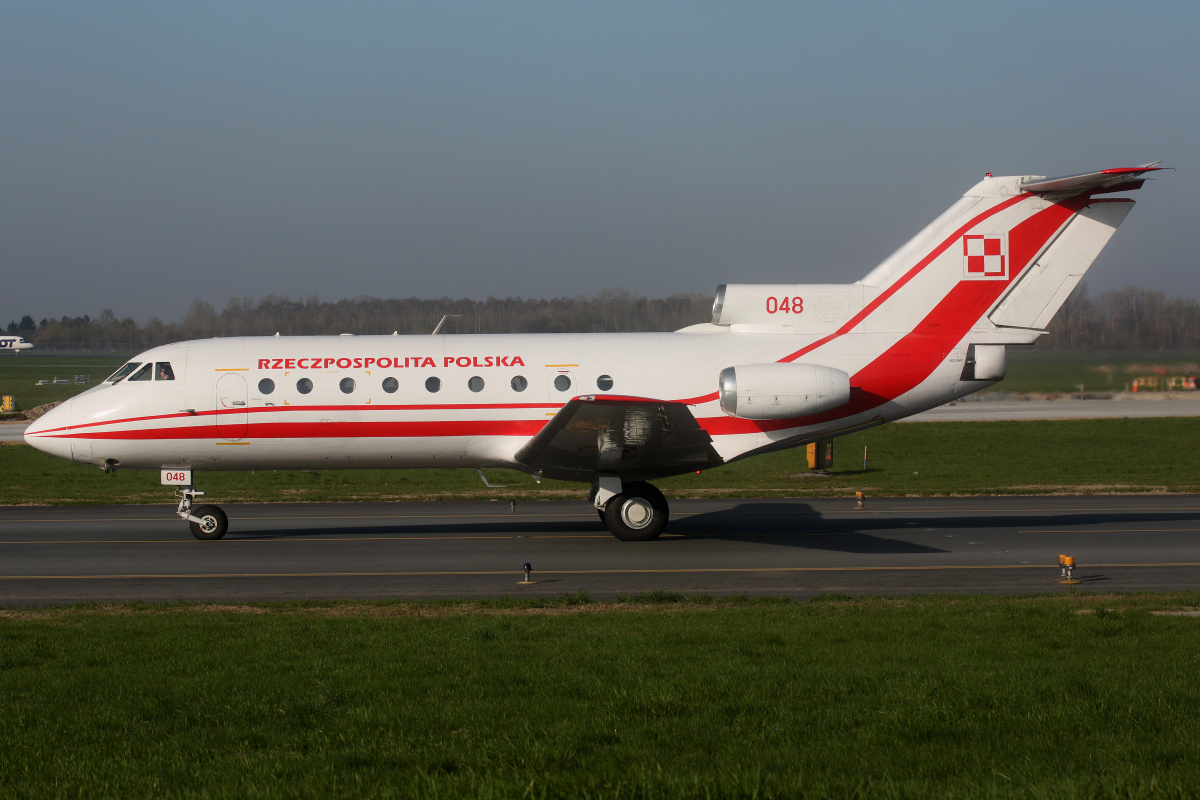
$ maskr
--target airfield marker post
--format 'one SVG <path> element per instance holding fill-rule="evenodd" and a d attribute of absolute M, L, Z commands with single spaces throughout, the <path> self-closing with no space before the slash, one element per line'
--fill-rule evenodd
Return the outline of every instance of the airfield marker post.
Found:
<path fill-rule="evenodd" d="M 1059 582 L 1065 584 L 1076 584 L 1080 582 L 1072 577 L 1075 565 L 1074 557 L 1066 554 L 1063 558 L 1063 572 L 1066 577 Z"/>

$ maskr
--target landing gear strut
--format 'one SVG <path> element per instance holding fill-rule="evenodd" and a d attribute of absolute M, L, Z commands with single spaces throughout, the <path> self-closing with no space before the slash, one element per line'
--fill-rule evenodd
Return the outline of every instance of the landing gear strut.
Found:
<path fill-rule="evenodd" d="M 196 491 L 190 486 L 185 486 L 176 491 L 181 498 L 176 514 L 188 521 L 194 537 L 201 540 L 218 540 L 224 536 L 228 528 L 228 518 L 221 508 L 214 505 L 204 505 L 193 507 L 193 498 L 204 496 L 204 492 Z"/>
<path fill-rule="evenodd" d="M 647 541 L 655 539 L 661 534 L 669 519 L 669 506 L 663 494 L 653 485 L 641 481 L 621 482 L 619 478 L 602 475 L 593 490 L 593 502 L 606 526 L 615 537 L 624 541 Z"/>

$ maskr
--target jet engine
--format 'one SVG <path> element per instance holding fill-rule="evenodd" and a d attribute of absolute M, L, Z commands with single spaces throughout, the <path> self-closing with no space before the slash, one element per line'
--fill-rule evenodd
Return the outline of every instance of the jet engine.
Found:
<path fill-rule="evenodd" d="M 719 396 L 721 408 L 726 414 L 740 418 L 760 420 L 801 417 L 834 409 L 848 402 L 850 398 L 849 374 L 840 370 L 822 365 L 785 363 L 730 366 L 720 373 Z"/>

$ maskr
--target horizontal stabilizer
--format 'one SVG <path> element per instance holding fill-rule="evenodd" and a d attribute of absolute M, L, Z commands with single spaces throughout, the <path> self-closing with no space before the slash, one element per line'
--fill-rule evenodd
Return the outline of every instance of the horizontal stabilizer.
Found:
<path fill-rule="evenodd" d="M 1139 189 L 1143 181 L 1138 179 L 1145 173 L 1169 168 L 1158 167 L 1159 161 L 1136 167 L 1117 168 L 1088 173 L 1050 178 L 1033 178 L 1022 181 L 1019 187 L 1022 191 L 1039 194 L 1051 193 L 1078 194 L 1087 192 L 1098 193 Z"/>

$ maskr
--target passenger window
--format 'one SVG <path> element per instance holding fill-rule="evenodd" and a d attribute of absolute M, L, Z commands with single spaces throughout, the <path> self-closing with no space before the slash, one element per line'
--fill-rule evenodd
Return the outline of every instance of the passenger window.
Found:
<path fill-rule="evenodd" d="M 483 378 L 479 376 L 474 376 L 468 380 L 468 388 L 473 392 L 477 393 L 483 390 L 485 384 Z"/>
<path fill-rule="evenodd" d="M 267 395 L 272 394 L 275 388 L 274 380 L 267 378 L 265 378 L 259 381 L 258 387 L 260 394 Z"/>
<path fill-rule="evenodd" d="M 526 390 L 528 383 L 526 379 L 522 376 L 519 375 L 512 378 L 511 383 L 512 389 L 517 392 L 522 392 Z"/>
<path fill-rule="evenodd" d="M 566 375 L 561 374 L 556 376 L 553 383 L 556 389 L 561 392 L 567 392 L 571 387 L 571 379 Z"/>
<path fill-rule="evenodd" d="M 313 382 L 307 378 L 298 379 L 296 386 L 297 390 L 300 394 L 307 394 L 311 392 L 313 388 Z"/>
<path fill-rule="evenodd" d="M 155 365 L 155 380 L 164 381 L 171 381 L 176 380 L 170 363 L 166 362 L 157 362 Z"/>
<path fill-rule="evenodd" d="M 608 375 L 600 375 L 597 380 L 597 386 L 600 390 L 605 391 L 612 389 L 614 383 L 612 377 Z"/>
<path fill-rule="evenodd" d="M 439 378 L 435 377 L 429 377 L 425 383 L 425 388 L 431 393 L 435 393 L 440 390 L 441 382 Z"/>
<path fill-rule="evenodd" d="M 127 376 L 140 365 L 140 362 L 131 362 L 126 364 L 119 369 L 111 376 L 107 380 L 114 383 L 119 381 Z"/>
<path fill-rule="evenodd" d="M 151 380 L 152 374 L 152 364 L 148 362 L 127 379 L 130 381 L 147 381 Z"/>
<path fill-rule="evenodd" d="M 386 393 L 395 393 L 398 388 L 398 381 L 393 377 L 388 377 L 383 380 L 382 387 Z"/>
<path fill-rule="evenodd" d="M 339 386 L 341 391 L 346 394 L 349 394 L 353 392 L 355 388 L 355 382 L 353 378 L 346 377 L 341 380 Z"/>

